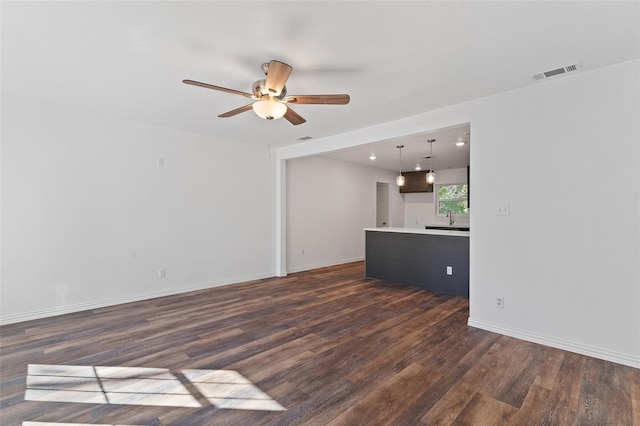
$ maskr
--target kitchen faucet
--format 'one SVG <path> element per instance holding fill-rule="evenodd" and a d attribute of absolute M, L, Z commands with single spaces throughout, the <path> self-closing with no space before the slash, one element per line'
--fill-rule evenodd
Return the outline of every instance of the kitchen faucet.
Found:
<path fill-rule="evenodd" d="M 448 219 L 449 217 L 449 224 L 450 226 L 454 224 L 454 220 L 452 212 L 449 210 L 448 209 L 446 216 Z"/>

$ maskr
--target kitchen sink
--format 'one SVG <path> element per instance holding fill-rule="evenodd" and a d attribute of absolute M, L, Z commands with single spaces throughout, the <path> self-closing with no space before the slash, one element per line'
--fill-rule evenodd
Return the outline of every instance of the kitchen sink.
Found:
<path fill-rule="evenodd" d="M 470 229 L 469 227 L 465 227 L 445 226 L 425 226 L 425 229 L 440 230 L 450 230 L 465 231 L 469 231 Z"/>

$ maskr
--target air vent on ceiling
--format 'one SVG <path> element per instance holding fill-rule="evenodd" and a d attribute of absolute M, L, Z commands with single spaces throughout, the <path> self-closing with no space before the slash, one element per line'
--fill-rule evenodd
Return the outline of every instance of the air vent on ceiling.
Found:
<path fill-rule="evenodd" d="M 532 78 L 535 80 L 541 80 L 563 74 L 577 71 L 582 69 L 582 66 L 580 62 L 559 68 L 539 73 L 533 75 Z"/>

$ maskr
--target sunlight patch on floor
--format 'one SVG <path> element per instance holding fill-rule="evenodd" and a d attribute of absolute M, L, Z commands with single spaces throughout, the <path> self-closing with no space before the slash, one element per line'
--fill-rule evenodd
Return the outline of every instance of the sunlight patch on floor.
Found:
<path fill-rule="evenodd" d="M 184 383 L 167 369 L 157 368 L 55 365 L 29 364 L 26 385 L 25 400 L 34 401 L 77 403 L 183 407 L 202 407 L 201 401 L 206 404 L 205 399 L 217 408 L 230 409 L 273 411 L 285 411 L 285 408 L 235 370 L 185 369 L 176 374 L 183 377 Z M 193 385 L 195 396 L 185 385 L 186 381 Z M 22 426 L 29 426 L 26 422 Z M 38 425 L 37 421 L 31 424 Z"/>
<path fill-rule="evenodd" d="M 192 383 L 209 402 L 219 408 L 251 410 L 278 411 L 284 411 L 286 409 L 236 371 L 230 370 L 181 370 L 182 374 Z"/>
<path fill-rule="evenodd" d="M 28 368 L 27 385 L 25 400 L 37 401 L 83 403 L 162 406 L 185 407 L 201 407 L 201 405 L 181 382 L 166 369 L 148 368 L 53 365 L 30 364 Z"/>
<path fill-rule="evenodd" d="M 22 426 L 135 426 L 137 425 L 132 425 L 110 424 L 97 424 L 75 423 L 70 423 L 48 422 L 42 422 L 26 421 L 22 423 Z"/>

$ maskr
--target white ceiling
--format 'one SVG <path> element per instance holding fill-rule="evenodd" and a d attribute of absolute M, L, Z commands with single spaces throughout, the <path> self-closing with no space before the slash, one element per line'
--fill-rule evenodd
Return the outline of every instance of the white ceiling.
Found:
<path fill-rule="evenodd" d="M 470 144 L 471 140 L 470 125 L 466 123 L 458 126 L 426 132 L 396 139 L 383 140 L 378 142 L 323 154 L 322 156 L 340 160 L 383 169 L 398 172 L 400 165 L 400 153 L 397 146 L 402 144 L 402 172 L 416 171 L 415 166 L 420 165 L 422 170 L 429 170 L 429 160 L 425 158 L 431 156 L 430 147 L 432 151 L 432 166 L 435 171 L 454 168 L 464 168 L 470 165 Z M 462 139 L 466 144 L 460 147 L 455 144 Z M 431 147 L 427 141 L 431 139 L 435 139 Z M 369 158 L 372 154 L 376 157 L 374 161 Z"/>
<path fill-rule="evenodd" d="M 304 135 L 319 139 L 477 98 L 534 84 L 546 84 L 530 79 L 533 74 L 580 61 L 585 71 L 640 57 L 640 3 L 603 1 L 463 2 L 413 2 L 261 1 L 257 2 L 225 1 L 80 1 L 58 2 L 2 1 L 2 97 L 16 97 L 210 135 L 232 141 L 275 146 L 291 145 Z M 248 103 L 240 96 L 184 85 L 182 79 L 193 79 L 250 93 L 252 82 L 263 77 L 260 64 L 276 58 L 294 67 L 287 85 L 289 94 L 349 93 L 350 105 L 300 105 L 293 108 L 308 121 L 296 127 L 284 120 L 265 121 L 250 111 L 225 120 L 215 116 Z M 426 156 L 424 135 L 418 138 Z M 445 143 L 433 144 L 436 158 L 438 149 Z"/>

